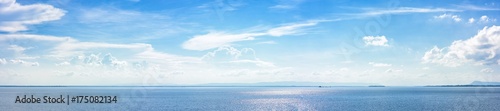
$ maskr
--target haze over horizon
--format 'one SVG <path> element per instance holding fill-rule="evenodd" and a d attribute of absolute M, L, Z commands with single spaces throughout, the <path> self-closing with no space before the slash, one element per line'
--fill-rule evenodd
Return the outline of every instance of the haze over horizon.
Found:
<path fill-rule="evenodd" d="M 130 0 L 113 1 L 28 0 L 0 0 L 0 85 L 109 85 L 122 84 L 145 85 L 180 84 L 230 83 L 252 83 L 281 81 L 339 83 L 372 83 L 396 86 L 409 86 L 455 84 L 468 84 L 474 81 L 500 82 L 500 20 L 500 2 L 495 0 L 479 1 L 463 1 L 446 0 L 437 2 L 428 0 L 411 2 L 395 0 L 390 1 L 322 0 L 281 0 L 259 1 L 230 0 L 162 1 Z"/>

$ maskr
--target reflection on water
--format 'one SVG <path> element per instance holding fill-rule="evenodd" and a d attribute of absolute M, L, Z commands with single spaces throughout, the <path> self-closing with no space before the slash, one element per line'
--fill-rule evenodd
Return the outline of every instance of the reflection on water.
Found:
<path fill-rule="evenodd" d="M 313 104 L 312 106 L 311 104 L 306 101 L 301 99 L 293 98 L 264 98 L 260 99 L 253 99 L 243 100 L 244 104 L 252 105 L 254 109 L 252 110 L 314 110 Z"/>
<path fill-rule="evenodd" d="M 203 110 L 218 111 L 233 110 L 237 111 L 268 110 L 317 110 L 321 111 L 342 110 L 379 110 L 383 111 L 388 110 L 404 111 L 409 110 L 477 110 L 500 111 L 500 88 L 495 87 L 487 88 L 454 88 L 432 87 L 380 87 L 376 88 L 370 87 L 336 87 L 328 88 L 306 87 L 167 87 L 149 88 L 142 90 L 136 90 L 137 87 L 123 87 L 119 88 L 107 87 L 24 87 L 20 88 L 12 87 L 2 87 L 0 91 L 0 110 L 4 111 L 17 110 L 106 110 L 114 111 L 134 110 Z M 13 103 L 17 96 L 26 94 L 40 96 L 47 95 L 51 96 L 68 95 L 115 95 L 119 97 L 118 102 L 111 104 L 17 104 Z"/>
<path fill-rule="evenodd" d="M 283 89 L 280 88 L 276 89 L 269 89 L 265 90 L 255 91 L 241 92 L 244 94 L 261 97 L 263 98 L 251 99 L 246 99 L 242 100 L 243 104 L 246 104 L 251 105 L 251 109 L 254 110 L 316 110 L 310 101 L 303 99 L 303 95 L 313 95 L 319 93 L 325 92 L 325 90 L 321 90 L 315 89 L 317 90 L 309 89 Z"/>
<path fill-rule="evenodd" d="M 319 90 L 309 90 L 305 89 L 301 90 L 297 89 L 276 89 L 274 90 L 268 90 L 260 91 L 256 91 L 242 92 L 245 94 L 262 95 L 304 95 L 313 94 L 323 92 L 325 91 Z"/>

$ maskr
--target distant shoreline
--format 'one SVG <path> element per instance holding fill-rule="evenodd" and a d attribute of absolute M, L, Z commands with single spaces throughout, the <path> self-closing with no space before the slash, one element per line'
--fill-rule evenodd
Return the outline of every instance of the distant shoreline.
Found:
<path fill-rule="evenodd" d="M 424 86 L 427 87 L 500 87 L 500 85 L 432 85 L 430 86 Z"/>
<path fill-rule="evenodd" d="M 16 86 L 4 85 L 0 85 L 0 87 L 320 87 L 318 86 L 20 86 L 14 85 Z M 321 86 L 321 88 L 332 87 L 369 87 L 367 86 Z"/>

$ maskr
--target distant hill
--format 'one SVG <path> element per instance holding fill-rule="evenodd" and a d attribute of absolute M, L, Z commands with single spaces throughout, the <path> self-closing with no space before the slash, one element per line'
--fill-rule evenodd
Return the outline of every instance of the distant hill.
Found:
<path fill-rule="evenodd" d="M 429 85 L 425 87 L 500 87 L 500 82 L 489 82 L 475 81 L 471 82 L 473 83 L 462 85 Z"/>
<path fill-rule="evenodd" d="M 303 82 L 285 81 L 281 81 L 279 82 L 267 82 L 249 83 L 216 83 L 200 84 L 200 86 L 367 86 L 374 85 L 378 85 L 380 84 L 366 83 L 345 83 L 327 82 Z"/>
<path fill-rule="evenodd" d="M 500 85 L 500 82 L 487 82 L 477 81 L 474 81 L 468 85 Z"/>

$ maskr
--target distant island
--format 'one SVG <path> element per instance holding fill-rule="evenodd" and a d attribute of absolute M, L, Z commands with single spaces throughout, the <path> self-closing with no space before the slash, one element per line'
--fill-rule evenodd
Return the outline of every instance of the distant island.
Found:
<path fill-rule="evenodd" d="M 430 85 L 425 87 L 500 87 L 500 82 L 489 82 L 475 81 L 471 82 L 473 83 L 462 85 Z"/>

